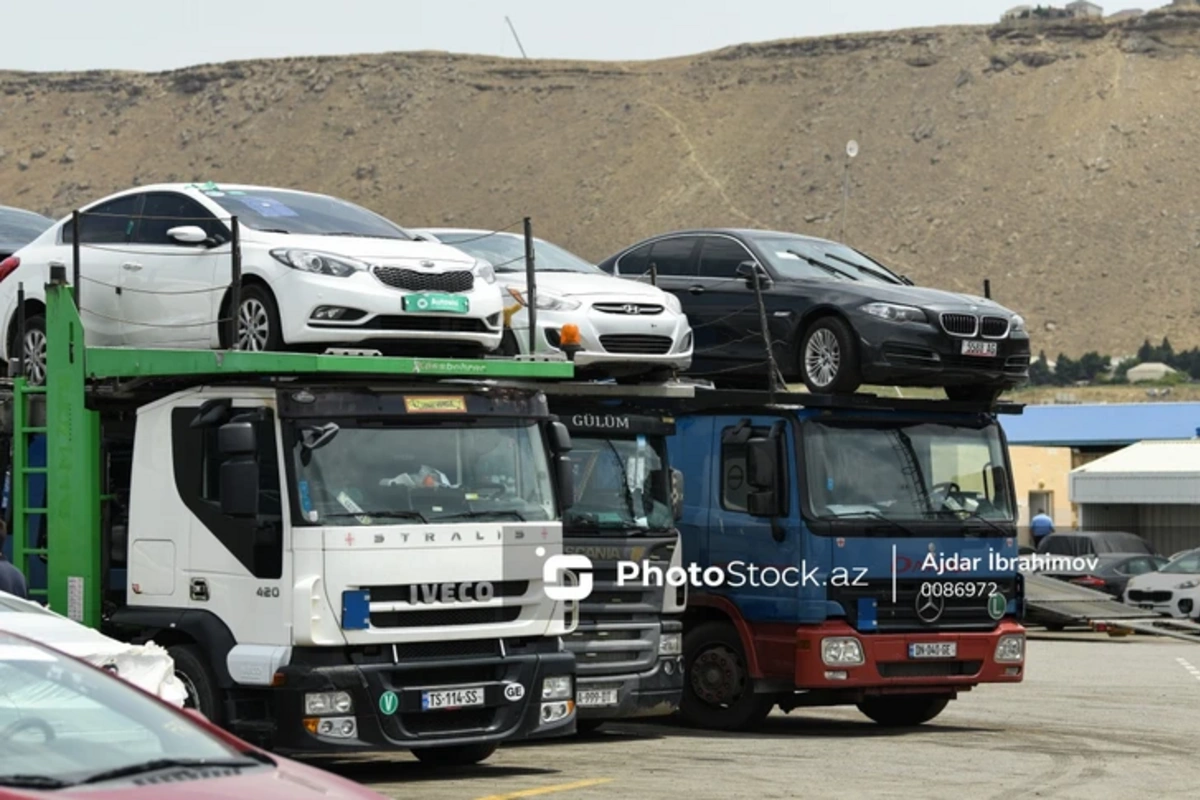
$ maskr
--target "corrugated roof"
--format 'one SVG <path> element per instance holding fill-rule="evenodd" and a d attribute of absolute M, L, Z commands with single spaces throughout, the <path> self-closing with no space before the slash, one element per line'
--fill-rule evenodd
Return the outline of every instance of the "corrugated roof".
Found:
<path fill-rule="evenodd" d="M 1072 470 L 1072 474 L 1084 474 L 1112 473 L 1130 474 L 1158 473 L 1162 474 L 1195 473 L 1200 474 L 1200 440 L 1185 441 L 1144 441 L 1127 447 Z"/>
<path fill-rule="evenodd" d="M 1200 505 L 1200 440 L 1186 441 L 1148 441 L 1137 443 L 1072 470 L 1069 475 L 1068 492 L 1072 503 L 1127 504 L 1173 504 Z"/>
<path fill-rule="evenodd" d="M 1046 405 L 1027 405 L 1022 415 L 1002 417 L 1001 423 L 1010 444 L 1023 445 L 1076 447 L 1099 446 L 1123 446 L 1146 440 L 1184 440 L 1196 437 L 1200 422 L 1200 402 L 1155 402 L 1150 403 Z"/>

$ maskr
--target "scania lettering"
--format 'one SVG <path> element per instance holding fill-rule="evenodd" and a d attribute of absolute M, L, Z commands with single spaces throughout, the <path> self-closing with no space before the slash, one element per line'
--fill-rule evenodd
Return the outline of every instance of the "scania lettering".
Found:
<path fill-rule="evenodd" d="M 981 684 L 1021 682 L 1024 668 L 1023 587 L 1017 559 L 1014 497 L 1009 456 L 996 413 L 1020 411 L 1018 406 L 970 406 L 940 401 L 778 394 L 697 389 L 693 398 L 676 401 L 677 431 L 669 440 L 669 461 L 683 470 L 686 487 L 680 524 L 684 561 L 701 569 L 721 567 L 722 580 L 691 587 L 684 622 L 685 684 L 680 713 L 700 727 L 733 730 L 754 726 L 777 706 L 786 711 L 803 706 L 856 705 L 866 716 L 884 725 L 916 725 L 935 718 L 955 696 Z"/>
<path fill-rule="evenodd" d="M 570 377 L 570 364 L 487 360 L 460 371 L 432 360 L 300 354 L 86 348 L 70 288 L 61 275 L 47 290 L 48 376 L 44 390 L 13 381 L 14 561 L 24 568 L 46 556 L 50 607 L 120 638 L 168 646 L 194 707 L 242 737 L 280 752 L 315 753 L 405 749 L 432 763 L 459 764 L 482 761 L 502 742 L 574 733 L 574 661 L 562 640 L 577 624 L 578 606 L 546 598 L 542 575 L 543 556 L 562 553 L 562 514 L 570 499 L 569 435 L 537 389 L 504 385 L 508 377 Z M 46 437 L 50 459 L 43 469 L 28 461 L 37 438 Z M 448 380 L 482 371 L 492 380 Z M 38 548 L 37 528 L 48 529 L 46 549 Z M 45 421 L 28 417 L 44 407 Z"/>

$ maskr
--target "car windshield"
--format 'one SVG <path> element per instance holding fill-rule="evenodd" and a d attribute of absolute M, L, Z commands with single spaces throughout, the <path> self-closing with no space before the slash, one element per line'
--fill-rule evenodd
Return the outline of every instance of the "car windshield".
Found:
<path fill-rule="evenodd" d="M 255 230 L 308 235 L 332 235 L 411 240 L 411 236 L 401 228 L 378 214 L 338 198 L 283 190 L 255 189 L 244 191 L 206 190 L 204 194 L 238 219 L 239 224 Z"/>
<path fill-rule="evenodd" d="M 1200 574 L 1200 551 L 1192 551 L 1179 556 L 1157 570 L 1164 573 L 1191 574 Z"/>
<path fill-rule="evenodd" d="M 37 214 L 18 209 L 0 208 L 0 244 L 13 244 L 22 246 L 32 241 L 53 225 L 54 221 Z"/>
<path fill-rule="evenodd" d="M 435 234 L 440 241 L 456 248 L 475 258 L 489 261 L 497 272 L 525 272 L 525 246 L 523 237 L 507 233 L 492 233 L 462 232 L 458 233 L 439 233 Z M 562 248 L 540 239 L 534 239 L 535 269 L 540 272 L 576 272 L 594 274 L 605 274 L 599 268 Z"/>
<path fill-rule="evenodd" d="M 894 520 L 958 519 L 969 517 L 1011 522 L 1014 516 L 1008 490 L 1007 461 L 998 426 L 993 422 L 980 427 L 940 423 L 885 424 L 840 423 L 809 421 L 804 425 L 804 447 L 807 494 L 810 509 L 816 517 L 828 519 L 876 516 Z"/>
<path fill-rule="evenodd" d="M 772 267 L 785 278 L 808 279 L 830 279 L 899 285 L 904 285 L 904 281 L 888 268 L 853 249 L 841 244 L 798 236 L 777 235 L 773 236 L 756 236 L 752 239 Z"/>
<path fill-rule="evenodd" d="M 243 762 L 250 767 L 259 765 L 192 722 L 126 682 L 45 647 L 6 633 L 0 635 L 0 786 L 14 786 L 55 788 L 87 780 L 99 774 L 160 760 L 211 761 L 221 763 Z"/>
<path fill-rule="evenodd" d="M 537 424 L 394 426 L 357 426 L 336 422 L 306 423 L 297 428 L 293 453 L 301 525 L 389 525 L 482 518 L 501 520 L 551 520 L 556 515 L 549 463 Z"/>
<path fill-rule="evenodd" d="M 619 531 L 652 530 L 666 530 L 672 527 L 674 520 L 669 497 L 669 478 L 661 452 L 661 441 L 651 442 L 647 436 L 627 439 L 572 437 L 571 461 L 574 469 L 575 501 L 563 520 L 567 526 Z"/>

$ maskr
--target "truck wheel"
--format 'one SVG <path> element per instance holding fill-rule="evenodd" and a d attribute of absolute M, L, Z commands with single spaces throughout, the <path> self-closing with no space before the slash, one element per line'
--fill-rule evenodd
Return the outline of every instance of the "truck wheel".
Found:
<path fill-rule="evenodd" d="M 421 748 L 412 751 L 414 756 L 424 764 L 437 767 L 457 767 L 474 765 L 489 758 L 499 748 L 497 743 L 479 743 L 474 744 L 439 747 Z"/>
<path fill-rule="evenodd" d="M 858 709 L 865 715 L 880 725 L 887 727 L 912 727 L 928 722 L 938 716 L 947 706 L 950 698 L 944 696 L 928 695 L 900 695 L 870 698 L 857 705 Z"/>
<path fill-rule="evenodd" d="M 861 384 L 855 335 L 851 327 L 840 317 L 827 316 L 818 319 L 805 331 L 798 356 L 798 367 L 804 382 L 810 392 L 816 394 L 850 394 L 857 390 Z"/>
<path fill-rule="evenodd" d="M 604 724 L 604 720 L 598 720 L 590 719 L 588 720 L 576 719 L 576 730 L 578 735 L 585 736 L 593 734 L 599 731 Z"/>
<path fill-rule="evenodd" d="M 751 728 L 767 717 L 774 706 L 773 697 L 755 694 L 740 638 L 732 625 L 722 622 L 707 622 L 688 632 L 684 640 L 685 680 L 680 713 L 689 724 L 701 728 L 734 731 Z"/>
<path fill-rule="evenodd" d="M 219 726 L 222 722 L 220 691 L 202 652 L 196 645 L 177 645 L 168 648 L 168 652 L 174 661 L 175 675 L 183 684 L 187 692 L 185 707 L 200 711 L 208 720 Z"/>

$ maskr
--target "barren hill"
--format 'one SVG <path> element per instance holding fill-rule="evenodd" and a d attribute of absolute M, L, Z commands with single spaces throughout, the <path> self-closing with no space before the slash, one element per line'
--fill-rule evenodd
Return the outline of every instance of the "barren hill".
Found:
<path fill-rule="evenodd" d="M 1085 22 L 919 30 L 745 45 L 687 58 L 637 63 L 534 61 L 419 53 L 241 62 L 153 74 L 98 72 L 66 74 L 0 73 L 0 202 L 58 215 L 111 191 L 157 180 L 257 182 L 323 191 L 355 200 L 409 226 L 450 223 L 499 229 L 531 215 L 536 232 L 596 260 L 646 235 L 678 227 L 708 225 L 762 226 L 840 238 L 845 142 L 857 138 L 862 149 L 850 168 L 845 239 L 924 283 L 977 292 L 990 277 L 995 297 L 1025 314 L 1033 326 L 1035 351 L 1130 353 L 1147 337 L 1169 336 L 1177 349 L 1200 344 L 1196 271 L 1200 263 L 1200 15 L 1165 14 L 1119 23 Z"/>

